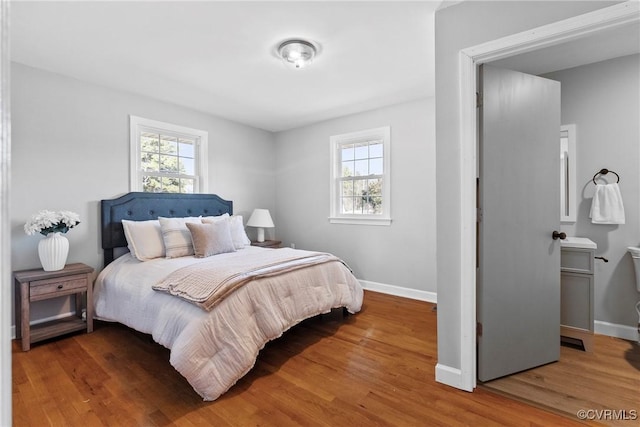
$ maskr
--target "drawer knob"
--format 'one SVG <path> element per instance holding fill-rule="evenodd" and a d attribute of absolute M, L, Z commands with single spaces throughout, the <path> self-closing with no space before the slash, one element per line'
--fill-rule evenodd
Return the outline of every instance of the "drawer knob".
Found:
<path fill-rule="evenodd" d="M 57 287 L 57 289 L 63 289 L 63 284 L 59 284 Z"/>

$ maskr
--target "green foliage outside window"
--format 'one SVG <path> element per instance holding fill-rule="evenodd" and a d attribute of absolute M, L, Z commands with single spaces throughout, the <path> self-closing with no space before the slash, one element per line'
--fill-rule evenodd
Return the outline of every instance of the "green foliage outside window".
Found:
<path fill-rule="evenodd" d="M 141 168 L 143 172 L 143 192 L 193 193 L 195 182 L 193 177 L 195 170 L 195 164 L 194 151 L 195 141 L 176 137 L 143 132 L 140 139 L 141 155 Z"/>

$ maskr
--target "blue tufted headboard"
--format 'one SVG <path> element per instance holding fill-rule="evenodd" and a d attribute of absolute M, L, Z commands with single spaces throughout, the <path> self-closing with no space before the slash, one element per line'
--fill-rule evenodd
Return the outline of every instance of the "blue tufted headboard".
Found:
<path fill-rule="evenodd" d="M 101 201 L 101 213 L 102 247 L 104 251 L 104 267 L 114 260 L 114 248 L 127 247 L 127 243 L 121 221 L 124 219 L 137 221 L 156 219 L 160 216 L 165 217 L 216 216 L 226 213 L 233 215 L 233 202 L 225 200 L 214 194 L 187 194 L 131 192 L 120 197 Z"/>

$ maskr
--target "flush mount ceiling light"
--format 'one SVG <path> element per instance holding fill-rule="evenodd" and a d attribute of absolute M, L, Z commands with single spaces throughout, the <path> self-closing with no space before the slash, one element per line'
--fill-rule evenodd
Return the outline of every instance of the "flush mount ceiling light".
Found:
<path fill-rule="evenodd" d="M 297 69 L 303 68 L 312 62 L 317 52 L 315 45 L 307 41 L 299 39 L 293 39 L 282 42 L 278 48 L 278 53 L 279 55 L 285 63 L 293 65 Z"/>

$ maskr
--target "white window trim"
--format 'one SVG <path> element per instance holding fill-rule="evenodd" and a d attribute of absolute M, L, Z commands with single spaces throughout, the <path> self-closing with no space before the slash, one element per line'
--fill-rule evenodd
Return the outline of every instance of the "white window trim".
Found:
<path fill-rule="evenodd" d="M 196 138 L 198 162 L 196 166 L 197 186 L 195 193 L 208 193 L 208 132 L 200 130 L 130 115 L 130 191 L 143 191 L 142 182 L 142 172 L 140 162 L 140 128 L 150 129 L 162 133 L 191 138 Z"/>
<path fill-rule="evenodd" d="M 391 199 L 390 195 L 391 181 L 391 173 L 390 148 L 391 142 L 389 126 L 331 136 L 330 141 L 330 209 L 329 222 L 333 224 L 348 224 L 365 225 L 388 226 L 391 224 Z M 341 167 L 338 163 L 338 145 L 344 143 L 371 140 L 380 138 L 383 142 L 383 169 L 384 183 L 382 191 L 383 205 L 383 214 L 370 215 L 340 214 L 338 198 L 339 192 L 338 185 L 339 181 L 337 178 L 340 174 Z"/>

